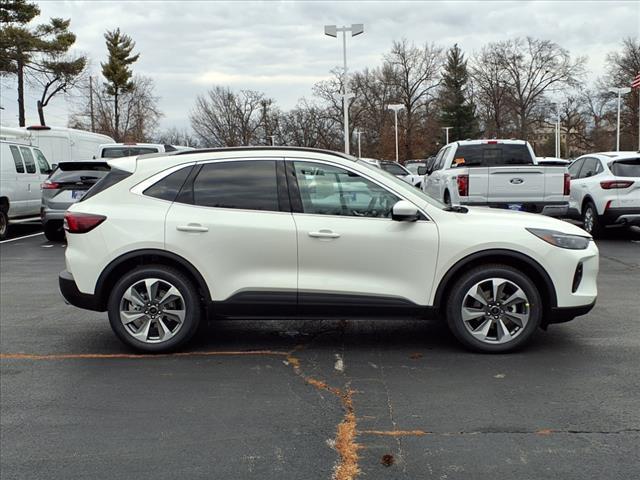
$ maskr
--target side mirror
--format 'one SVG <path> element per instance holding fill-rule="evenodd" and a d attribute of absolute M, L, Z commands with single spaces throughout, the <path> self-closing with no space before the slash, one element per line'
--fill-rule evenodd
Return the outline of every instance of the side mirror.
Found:
<path fill-rule="evenodd" d="M 425 166 L 419 166 L 417 170 L 418 175 L 424 176 L 423 175 L 427 174 L 428 170 L 429 169 Z"/>
<path fill-rule="evenodd" d="M 402 221 L 413 222 L 419 220 L 419 215 L 418 210 L 416 206 L 409 202 L 404 200 L 401 200 L 393 205 L 392 212 L 392 220 L 397 221 Z"/>

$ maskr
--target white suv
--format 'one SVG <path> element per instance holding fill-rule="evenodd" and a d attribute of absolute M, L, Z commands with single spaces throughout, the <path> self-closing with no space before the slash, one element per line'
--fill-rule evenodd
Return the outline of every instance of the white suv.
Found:
<path fill-rule="evenodd" d="M 569 168 L 571 183 L 570 214 L 577 218 L 582 218 L 584 229 L 595 237 L 601 234 L 604 227 L 610 225 L 640 225 L 640 152 L 606 152 L 585 155 L 575 160 Z"/>
<path fill-rule="evenodd" d="M 209 150 L 110 160 L 112 170 L 66 213 L 65 226 L 67 231 L 66 270 L 60 274 L 60 290 L 69 303 L 89 310 L 107 311 L 113 331 L 127 344 L 144 352 L 176 349 L 190 339 L 203 319 L 214 317 L 303 317 L 444 316 L 456 337 L 470 349 L 500 353 L 526 344 L 537 329 L 587 313 L 595 305 L 599 250 L 586 232 L 571 224 L 539 215 L 489 209 L 445 206 L 392 175 L 347 155 L 314 149 L 265 147 Z M 406 269 L 406 258 L 412 258 L 413 268 Z"/>

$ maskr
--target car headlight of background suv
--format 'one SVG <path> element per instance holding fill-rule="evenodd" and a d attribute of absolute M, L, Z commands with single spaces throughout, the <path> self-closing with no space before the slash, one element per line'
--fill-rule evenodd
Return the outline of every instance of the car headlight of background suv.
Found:
<path fill-rule="evenodd" d="M 576 235 L 568 234 L 553 230 L 531 228 L 527 228 L 528 231 L 545 241 L 555 246 L 562 248 L 576 250 L 581 250 L 587 248 L 591 239 L 587 237 Z"/>

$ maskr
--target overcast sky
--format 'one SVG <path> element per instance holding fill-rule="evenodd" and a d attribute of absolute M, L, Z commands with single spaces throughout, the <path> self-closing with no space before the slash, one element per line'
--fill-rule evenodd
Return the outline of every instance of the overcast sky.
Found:
<path fill-rule="evenodd" d="M 285 109 L 293 107 L 300 97 L 311 96 L 312 84 L 329 76 L 329 70 L 342 63 L 341 41 L 323 35 L 323 24 L 365 23 L 365 33 L 348 41 L 349 69 L 377 66 L 394 39 L 406 38 L 417 43 L 433 42 L 447 48 L 457 42 L 468 56 L 486 43 L 521 36 L 530 36 L 555 41 L 576 56 L 587 56 L 591 80 L 603 73 L 606 53 L 618 49 L 623 37 L 640 35 L 640 1 L 583 1 L 453 2 L 345 1 L 339 2 L 309 1 L 305 2 L 123 1 L 40 1 L 41 15 L 35 21 L 44 22 L 53 16 L 71 18 L 71 29 L 77 36 L 75 51 L 89 55 L 94 75 L 100 75 L 100 63 L 107 58 L 103 32 L 117 27 L 134 38 L 141 59 L 133 65 L 134 73 L 146 75 L 154 79 L 164 117 L 160 126 L 188 127 L 188 116 L 197 95 L 204 92 L 213 84 L 227 85 L 235 89 L 256 89 L 264 92 Z M 2 78 L 2 125 L 17 125 L 16 83 L 9 78 Z M 66 125 L 69 106 L 63 96 L 53 100 L 46 110 L 49 124 Z M 37 123 L 36 91 L 27 91 L 27 124 Z"/>

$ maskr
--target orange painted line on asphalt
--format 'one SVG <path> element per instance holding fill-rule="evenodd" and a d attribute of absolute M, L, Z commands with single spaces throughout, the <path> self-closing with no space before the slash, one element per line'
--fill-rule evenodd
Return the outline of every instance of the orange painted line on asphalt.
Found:
<path fill-rule="evenodd" d="M 245 351 L 210 351 L 180 352 L 165 354 L 101 354 L 97 353 L 75 354 L 35 354 L 13 353 L 0 353 L 0 360 L 55 360 L 78 359 L 145 359 L 175 357 L 196 357 L 219 356 L 287 356 L 288 352 L 265 350 L 249 350 Z"/>

